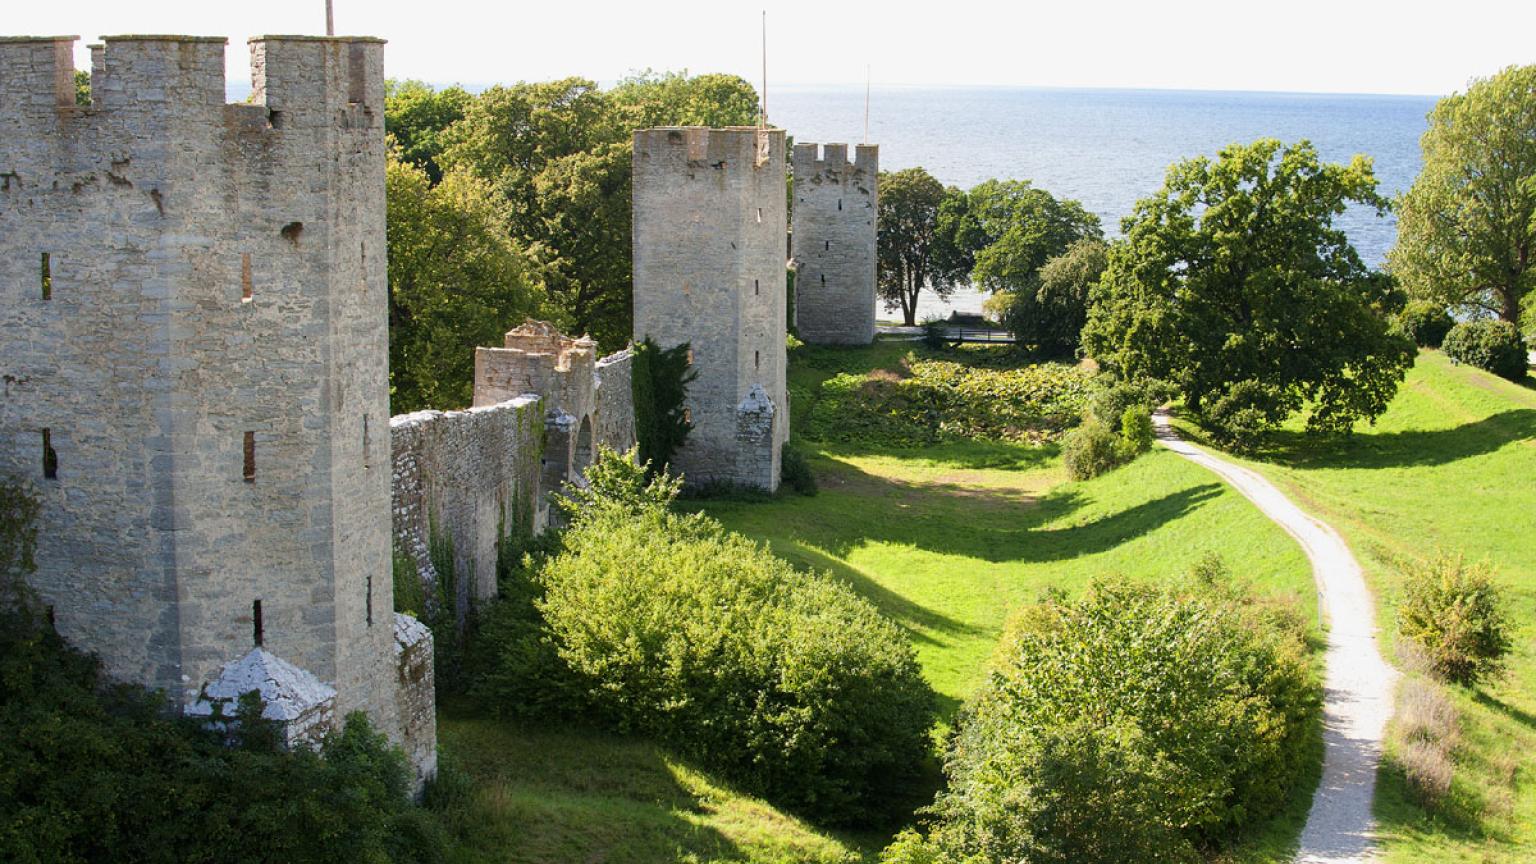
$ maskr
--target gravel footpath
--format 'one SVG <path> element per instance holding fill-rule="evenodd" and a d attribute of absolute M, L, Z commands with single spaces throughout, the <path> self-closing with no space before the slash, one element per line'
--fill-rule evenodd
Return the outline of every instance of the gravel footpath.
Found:
<path fill-rule="evenodd" d="M 1181 440 L 1169 425 L 1167 413 L 1160 409 L 1154 416 L 1161 445 L 1219 475 L 1295 538 L 1311 561 L 1322 610 L 1327 620 L 1324 720 L 1325 757 L 1323 775 L 1314 796 L 1295 860 L 1304 864 L 1371 861 L 1376 857 L 1372 803 L 1384 731 L 1391 713 L 1396 673 L 1382 658 L 1376 643 L 1373 603 L 1359 566 L 1342 539 L 1331 527 L 1305 514 L 1270 482 L 1254 472 Z"/>

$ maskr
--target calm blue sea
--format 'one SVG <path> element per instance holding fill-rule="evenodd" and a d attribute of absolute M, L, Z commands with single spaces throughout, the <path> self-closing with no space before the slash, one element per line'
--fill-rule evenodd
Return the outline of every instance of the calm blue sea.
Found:
<path fill-rule="evenodd" d="M 880 144 L 883 170 L 922 166 L 944 183 L 968 187 L 989 178 L 1028 179 L 1059 197 L 1073 198 L 1098 215 L 1112 236 L 1138 199 L 1157 191 L 1170 163 L 1196 155 L 1213 155 L 1226 144 L 1273 136 L 1287 142 L 1308 138 L 1328 161 L 1346 161 L 1357 152 L 1372 156 L 1382 193 L 1395 195 L 1409 186 L 1420 168 L 1419 140 L 1436 97 L 1185 91 L 988 88 L 874 88 L 871 95 L 870 142 Z M 800 141 L 856 143 L 864 139 L 864 88 L 782 87 L 770 91 L 769 118 Z M 1341 222 L 1367 263 L 1379 264 L 1394 241 L 1395 222 L 1364 209 L 1347 213 Z M 957 308 L 973 306 L 963 298 Z"/>

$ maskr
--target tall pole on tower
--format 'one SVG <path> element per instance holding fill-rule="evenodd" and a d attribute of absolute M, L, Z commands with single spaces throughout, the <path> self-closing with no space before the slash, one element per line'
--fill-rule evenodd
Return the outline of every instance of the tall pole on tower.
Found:
<path fill-rule="evenodd" d="M 335 36 L 333 12 L 333 0 L 326 0 L 325 8 L 326 10 L 326 36 Z"/>
<path fill-rule="evenodd" d="M 762 10 L 762 86 L 760 116 L 759 126 L 767 127 L 767 70 L 766 47 L 766 10 Z"/>
<path fill-rule="evenodd" d="M 870 104 L 870 95 L 871 67 L 867 64 L 866 71 L 866 106 L 864 128 L 864 144 L 869 145 Z"/>

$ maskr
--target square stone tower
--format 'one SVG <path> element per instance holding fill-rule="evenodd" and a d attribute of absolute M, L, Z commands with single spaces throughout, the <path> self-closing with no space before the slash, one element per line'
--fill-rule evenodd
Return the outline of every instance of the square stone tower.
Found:
<path fill-rule="evenodd" d="M 693 485 L 722 481 L 773 492 L 779 484 L 781 446 L 788 438 L 789 420 L 785 380 L 786 352 L 785 266 L 787 261 L 785 135 L 780 129 L 687 127 L 638 130 L 634 135 L 633 184 L 634 338 L 650 337 L 663 348 L 689 343 L 697 376 L 689 388 L 687 406 L 694 429 L 672 465 Z"/>
<path fill-rule="evenodd" d="M 255 666 L 292 665 L 335 691 L 334 716 L 362 709 L 430 773 L 431 742 L 410 742 L 397 681 L 396 624 L 392 603 L 382 41 L 374 39 L 271 36 L 250 40 L 254 94 L 248 104 L 225 104 L 225 39 L 123 35 L 92 47 L 91 105 L 75 105 L 71 37 L 0 39 L 0 472 L 28 480 L 42 500 L 35 585 L 64 638 L 99 654 L 114 677 L 161 689 L 185 707 L 197 705 L 201 690 L 258 647 Z"/>
<path fill-rule="evenodd" d="M 819 155 L 817 143 L 795 143 L 792 159 L 794 180 L 793 257 L 796 266 L 795 321 L 798 335 L 808 343 L 866 345 L 874 340 L 877 266 L 878 146 L 858 144 L 852 164 L 847 160 L 847 144 L 826 144 Z"/>

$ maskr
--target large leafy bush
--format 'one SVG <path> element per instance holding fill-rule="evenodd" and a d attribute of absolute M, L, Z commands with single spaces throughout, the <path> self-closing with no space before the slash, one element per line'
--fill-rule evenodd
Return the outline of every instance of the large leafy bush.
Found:
<path fill-rule="evenodd" d="M 638 515 L 600 506 L 582 517 L 564 536 L 564 551 L 549 561 L 540 574 L 544 595 L 538 603 L 551 640 L 579 686 L 587 708 L 621 730 L 643 732 L 710 763 L 750 789 L 833 823 L 886 816 L 923 766 L 935 700 L 901 631 L 850 589 L 823 576 L 797 571 L 756 545 L 701 515 L 681 516 L 656 507 Z"/>
<path fill-rule="evenodd" d="M 1403 601 L 1399 609 L 1399 628 L 1403 635 L 1414 642 L 1425 655 L 1432 670 L 1441 677 L 1460 683 L 1474 683 L 1498 672 L 1511 647 L 1507 602 L 1493 578 L 1492 568 L 1486 563 L 1467 565 L 1460 556 L 1441 555 L 1428 562 L 1407 567 Z"/>
<path fill-rule="evenodd" d="M 1527 346 L 1514 325 L 1506 321 L 1485 319 L 1463 322 L 1452 327 L 1441 345 L 1445 353 L 1452 358 L 1508 379 L 1518 381 L 1526 376 L 1528 360 Z"/>
<path fill-rule="evenodd" d="M 1443 304 L 1421 300 L 1409 301 L 1397 316 L 1397 320 L 1405 333 L 1413 338 L 1417 346 L 1430 348 L 1439 348 L 1449 332 L 1456 323 Z"/>
<path fill-rule="evenodd" d="M 1012 624 L 991 674 L 962 712 L 946 766 L 948 786 L 936 799 L 929 836 L 905 835 L 886 852 L 886 862 L 1097 862 L 1198 861 L 1199 850 L 1219 844 L 1238 829 L 1275 812 L 1304 768 L 1320 699 L 1307 659 L 1302 619 L 1293 609 L 1259 604 L 1210 580 L 1187 595 L 1164 589 L 1100 583 L 1079 600 L 1052 599 L 1028 609 Z"/>

